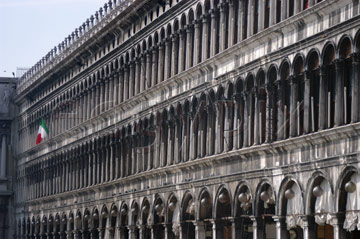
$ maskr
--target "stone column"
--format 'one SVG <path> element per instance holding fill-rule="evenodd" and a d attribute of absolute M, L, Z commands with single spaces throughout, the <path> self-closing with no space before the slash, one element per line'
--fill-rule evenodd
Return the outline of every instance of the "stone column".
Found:
<path fill-rule="evenodd" d="M 195 227 L 195 239 L 205 239 L 205 232 L 206 234 L 205 227 L 205 223 L 202 221 L 194 221 L 193 223 Z"/>
<path fill-rule="evenodd" d="M 0 173 L 0 177 L 5 178 L 6 176 L 6 164 L 7 150 L 6 135 L 4 135 L 2 136 L 1 149 L 1 162 L 0 166 L 1 168 Z"/>
<path fill-rule="evenodd" d="M 172 44 L 172 51 L 171 56 L 172 58 L 171 63 L 172 61 L 171 68 L 171 76 L 173 76 L 177 74 L 178 72 L 178 38 L 178 34 L 172 34 L 171 38 Z"/>
<path fill-rule="evenodd" d="M 225 50 L 226 48 L 226 24 L 227 26 L 226 17 L 226 10 L 227 6 L 226 3 L 223 2 L 219 4 L 218 7 L 220 10 L 220 23 L 219 46 L 219 52 L 221 52 Z"/>
<path fill-rule="evenodd" d="M 284 103 L 283 96 L 284 98 L 283 89 L 283 82 L 280 80 L 276 80 L 275 85 L 276 83 L 277 91 L 277 140 L 281 140 L 284 139 L 284 111 L 283 113 L 284 107 L 283 108 Z"/>
<path fill-rule="evenodd" d="M 273 99 L 273 90 L 271 85 L 267 83 L 266 88 L 266 118 L 265 141 L 267 143 L 272 142 L 272 127 L 273 123 L 272 121 L 274 117 L 273 108 L 273 103 L 272 105 Z"/>
<path fill-rule="evenodd" d="M 186 42 L 186 69 L 189 69 L 193 64 L 192 65 L 193 61 L 193 28 L 192 30 L 193 26 L 191 25 L 186 25 L 186 35 L 187 33 Z"/>
<path fill-rule="evenodd" d="M 244 124 L 243 129 L 243 145 L 244 147 L 248 147 L 250 143 L 249 140 L 249 135 L 248 137 L 249 129 L 248 131 L 249 123 L 249 111 L 250 105 L 249 107 L 248 93 L 244 91 L 244 92 L 241 93 L 242 95 L 244 106 L 244 115 L 243 120 Z"/>
<path fill-rule="evenodd" d="M 249 0 L 248 2 L 248 6 L 244 6 L 248 8 L 247 25 L 247 38 L 248 38 L 254 34 L 253 29 L 254 31 L 254 17 L 255 13 L 254 0 Z"/>
<path fill-rule="evenodd" d="M 273 216 L 273 218 L 276 223 L 276 239 L 280 239 L 287 238 L 287 230 L 285 220 L 285 218 L 281 216 Z"/>
<path fill-rule="evenodd" d="M 158 45 L 159 52 L 158 59 L 158 82 L 160 82 L 164 81 L 164 50 L 164 44 L 163 42 L 159 42 Z"/>
<path fill-rule="evenodd" d="M 244 18 L 248 16 L 244 16 L 245 14 L 245 10 L 244 12 L 245 6 L 245 1 L 239 1 L 238 14 L 238 42 L 240 42 L 245 38 L 246 34 L 245 30 L 244 32 L 244 26 L 243 28 L 244 22 Z"/>
<path fill-rule="evenodd" d="M 254 145 L 256 145 L 260 144 L 260 123 L 259 125 L 260 119 L 259 120 L 260 114 L 259 96 L 257 87 L 254 87 L 252 95 L 253 93 L 254 97 L 254 131 L 253 135 L 254 139 Z"/>
<path fill-rule="evenodd" d="M 310 71 L 305 71 L 304 84 L 304 120 L 303 118 L 304 126 L 304 134 L 306 134 L 310 133 L 310 119 L 311 111 L 310 98 L 311 100 L 310 87 L 311 80 L 313 73 Z"/>
<path fill-rule="evenodd" d="M 193 61 L 193 65 L 195 65 L 201 62 L 201 53 L 202 49 L 201 40 L 201 30 L 200 28 L 201 24 L 201 20 L 199 19 L 200 20 L 196 20 L 193 22 L 194 28 L 194 38 L 195 36 L 194 42 L 193 55 L 194 53 Z"/>
<path fill-rule="evenodd" d="M 164 80 L 166 80 L 171 77 L 171 59 L 172 61 L 171 52 L 172 54 L 171 45 L 171 38 L 166 38 L 165 41 L 165 58 L 164 75 Z"/>
<path fill-rule="evenodd" d="M 95 92 L 94 105 L 94 109 L 96 113 L 95 116 L 99 115 L 100 113 L 100 101 L 101 103 L 100 96 L 100 83 L 101 82 L 97 81 L 95 90 L 96 94 Z"/>
<path fill-rule="evenodd" d="M 186 48 L 186 43 L 185 39 L 184 34 L 186 34 L 184 30 L 182 29 L 181 28 L 178 32 L 180 38 L 179 43 L 179 64 L 178 62 L 179 67 L 178 69 L 178 73 L 181 73 L 184 69 L 185 71 L 185 64 Z"/>
<path fill-rule="evenodd" d="M 106 94 L 105 79 L 103 79 L 100 83 L 100 112 L 98 113 L 103 113 L 106 109 L 106 105 L 105 100 L 106 95 L 104 94 Z"/>
<path fill-rule="evenodd" d="M 151 52 L 149 49 L 146 53 L 146 73 L 145 84 L 146 82 L 145 89 L 146 89 L 150 88 L 152 85 L 152 77 L 151 79 L 152 73 L 152 69 L 151 64 L 152 66 L 151 57 Z"/>
<path fill-rule="evenodd" d="M 359 98 L 360 90 L 360 74 L 359 70 L 360 68 L 359 57 L 357 53 L 353 53 L 352 55 L 351 53 L 352 65 L 352 83 L 351 81 L 352 86 L 352 90 L 351 95 L 352 93 L 351 112 L 352 110 L 351 119 L 351 123 L 359 122 L 360 120 L 360 111 L 359 107 L 360 103 L 360 96 Z"/>
<path fill-rule="evenodd" d="M 217 24 L 216 9 L 211 9 L 209 12 L 209 13 L 211 16 L 211 31 L 210 48 L 210 57 L 214 56 L 216 53 L 217 35 L 217 30 L 216 26 Z"/>
<path fill-rule="evenodd" d="M 319 104 L 319 129 L 321 129 L 322 130 L 327 128 L 328 126 L 327 127 L 328 110 L 331 110 L 329 109 L 328 108 L 328 85 L 326 77 L 326 67 L 324 66 L 322 66 L 319 68 L 320 72 L 320 85 Z M 314 79 L 312 80 L 316 80 L 318 79 Z M 317 116 L 312 116 L 315 117 Z"/>
<path fill-rule="evenodd" d="M 201 18 L 202 18 L 202 52 L 201 60 L 199 61 L 203 61 L 207 59 L 208 57 L 209 46 L 208 43 L 209 34 L 208 19 L 208 14 L 203 14 Z"/>
<path fill-rule="evenodd" d="M 135 63 L 133 59 L 130 63 L 129 70 L 129 98 L 133 97 L 135 92 L 135 73 L 134 75 L 135 71 Z"/>
<path fill-rule="evenodd" d="M 134 73 L 135 79 L 135 94 L 133 95 L 136 95 L 140 93 L 141 84 L 140 79 L 141 78 L 140 75 L 141 68 L 140 63 L 141 65 L 141 60 L 138 56 L 135 60 L 135 75 Z"/>
<path fill-rule="evenodd" d="M 89 119 L 90 119 L 97 115 L 97 107 L 96 109 L 97 104 L 96 102 L 98 98 L 96 97 L 98 97 L 97 92 L 98 92 L 97 90 L 97 86 L 93 85 L 95 86 L 92 86 L 91 91 L 91 108 L 89 109 L 90 111 L 89 115 Z"/>
<path fill-rule="evenodd" d="M 263 239 L 261 235 L 261 237 L 258 236 L 262 233 L 260 229 L 259 227 L 258 229 L 258 218 L 254 216 L 250 216 L 250 220 L 251 219 L 253 223 L 252 228 L 253 226 L 253 239 Z"/>
<path fill-rule="evenodd" d="M 344 60 L 342 59 L 337 59 L 334 61 L 336 70 L 336 75 L 335 104 L 335 126 L 339 126 L 344 124 Z"/>
<path fill-rule="evenodd" d="M 119 76 L 118 70 L 114 73 L 113 78 L 113 85 L 114 83 L 113 91 L 113 99 L 112 97 L 113 102 L 113 106 L 114 106 L 118 105 L 120 101 L 119 100 L 120 87 Z"/>
<path fill-rule="evenodd" d="M 343 223 L 344 219 L 343 215 L 336 214 L 332 214 L 334 215 L 331 215 L 330 223 L 328 223 L 332 226 L 333 226 L 334 237 L 332 238 L 337 239 L 346 239 L 346 233 L 344 229 L 343 228 Z"/>
<path fill-rule="evenodd" d="M 109 108 L 109 78 L 108 75 L 105 79 L 104 83 L 105 85 L 104 101 L 104 108 L 103 106 L 104 111 L 107 111 Z"/>
<path fill-rule="evenodd" d="M 124 99 L 125 95 L 125 89 L 126 85 L 124 83 L 124 68 L 120 68 L 119 71 L 119 86 L 118 91 L 119 89 L 118 96 L 118 103 L 119 103 L 123 102 L 125 98 Z"/>
<path fill-rule="evenodd" d="M 290 98 L 291 96 L 290 103 L 290 137 L 294 137 L 297 136 L 297 128 L 298 124 L 297 119 L 298 119 L 297 112 L 298 92 L 298 85 L 299 77 L 301 76 L 291 76 L 290 79 L 290 85 L 291 89 Z"/>
<path fill-rule="evenodd" d="M 228 26 L 228 30 L 229 28 L 228 35 L 228 47 L 234 46 L 233 45 L 237 42 L 234 40 L 236 40 L 235 36 L 236 28 L 235 30 L 236 25 L 235 21 L 236 11 L 235 6 L 233 1 L 230 1 L 229 4 L 229 9 Z"/>
<path fill-rule="evenodd" d="M 146 229 L 145 230 L 145 225 L 140 225 L 138 226 L 139 232 L 139 239 L 147 239 L 145 238 L 144 237 L 144 233 Z"/>
<path fill-rule="evenodd" d="M 217 221 L 215 220 L 211 220 L 212 226 L 212 239 L 217 239 Z"/>
<path fill-rule="evenodd" d="M 173 121 L 168 121 L 168 125 L 167 140 L 167 160 L 166 165 L 171 165 L 173 164 L 174 154 L 173 156 L 174 148 L 174 134 L 175 126 Z"/>
<path fill-rule="evenodd" d="M 113 82 L 115 81 L 114 72 L 112 72 L 109 78 L 110 83 L 109 81 L 108 96 L 108 109 L 112 108 L 114 105 L 115 98 L 114 97 L 114 91 L 116 88 L 116 84 Z"/>
<path fill-rule="evenodd" d="M 146 59 L 144 54 L 141 54 L 140 59 L 141 62 L 140 67 L 140 93 L 144 91 L 146 88 L 146 72 L 148 68 L 146 68 Z"/>
<path fill-rule="evenodd" d="M 152 87 L 156 85 L 158 81 L 158 77 L 157 79 L 158 73 L 158 55 L 157 46 L 153 46 L 151 50 L 152 52 L 152 70 L 151 85 Z"/>
<path fill-rule="evenodd" d="M 124 92 L 123 96 L 124 95 L 123 99 L 124 99 L 123 101 L 127 100 L 128 99 L 129 99 L 130 86 L 129 73 L 129 66 L 126 64 L 124 67 L 124 83 L 123 90 L 124 88 Z"/>

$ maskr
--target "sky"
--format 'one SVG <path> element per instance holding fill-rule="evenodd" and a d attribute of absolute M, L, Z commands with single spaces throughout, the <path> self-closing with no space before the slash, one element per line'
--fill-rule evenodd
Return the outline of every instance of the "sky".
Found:
<path fill-rule="evenodd" d="M 13 77 L 12 72 L 16 73 L 16 67 L 25 67 L 30 68 L 51 50 L 61 42 L 92 15 L 108 1 L 102 0 L 0 0 L 0 77 Z"/>

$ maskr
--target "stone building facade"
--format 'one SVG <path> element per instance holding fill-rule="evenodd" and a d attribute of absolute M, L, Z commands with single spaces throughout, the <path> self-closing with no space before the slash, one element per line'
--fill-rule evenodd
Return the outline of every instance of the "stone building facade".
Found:
<path fill-rule="evenodd" d="M 124 1 L 114 0 L 107 3 L 27 72 L 18 82 L 16 92 L 17 115 L 12 139 L 16 163 L 15 212 L 15 239 L 69 239 L 92 238 L 166 239 L 305 238 L 360 238 L 360 97 L 359 33 L 360 9 L 359 0 L 208 0 Z M 40 145 L 34 145 L 41 118 L 48 124 L 49 136 Z"/>

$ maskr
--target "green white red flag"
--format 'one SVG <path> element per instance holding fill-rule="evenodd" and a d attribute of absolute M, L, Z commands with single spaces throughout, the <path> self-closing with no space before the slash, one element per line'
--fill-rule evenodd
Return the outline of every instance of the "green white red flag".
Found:
<path fill-rule="evenodd" d="M 49 133 L 49 132 L 44 120 L 42 118 L 40 124 L 39 128 L 38 133 L 36 140 L 36 145 L 38 145 Z"/>

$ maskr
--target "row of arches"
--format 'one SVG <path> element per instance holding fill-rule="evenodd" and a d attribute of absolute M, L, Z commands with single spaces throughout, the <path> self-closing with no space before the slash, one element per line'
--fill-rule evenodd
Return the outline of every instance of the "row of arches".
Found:
<path fill-rule="evenodd" d="M 347 167 L 337 177 L 337 182 L 333 181 L 326 172 L 316 170 L 307 181 L 299 180 L 292 176 L 286 176 L 279 185 L 274 184 L 272 179 L 258 179 L 253 182 L 245 180 L 237 184 L 232 183 L 195 189 L 188 191 L 170 192 L 162 194 L 149 195 L 139 198 L 100 205 L 47 214 L 34 215 L 17 219 L 17 236 L 29 238 L 94 238 L 132 238 L 207 238 L 254 238 L 256 233 L 257 238 L 291 238 L 290 234 L 295 234 L 300 238 L 338 238 L 343 235 L 350 239 L 354 239 L 359 236 L 360 230 L 357 225 L 357 217 L 360 209 L 358 204 L 360 183 L 360 175 L 356 167 Z M 341 213 L 345 214 L 346 218 L 340 217 Z M 320 236 L 327 232 L 327 237 Z"/>
<path fill-rule="evenodd" d="M 154 169 L 243 148 L 299 136 L 342 125 L 359 122 L 359 69 L 357 53 L 351 54 L 351 38 L 345 35 L 340 42 L 338 49 L 338 59 L 335 59 L 336 48 L 332 42 L 326 43 L 321 56 L 317 49 L 310 50 L 305 58 L 301 53 L 295 56 L 292 63 L 287 59 L 282 60 L 279 66 L 272 64 L 266 69 L 262 67 L 255 72 L 249 72 L 241 78 L 205 90 L 200 95 L 168 107 L 137 121 L 104 135 L 82 143 L 70 149 L 62 150 L 26 166 L 25 172 L 20 172 L 18 179 L 21 186 L 19 190 L 35 187 L 27 195 L 27 200 L 113 180 Z M 58 177 L 51 180 L 47 178 L 46 173 Z M 96 108 L 96 103 L 87 105 L 92 109 Z M 68 126 L 69 121 L 63 123 Z"/>
<path fill-rule="evenodd" d="M 270 13 L 270 8 L 283 9 L 290 9 L 295 8 L 300 10 L 280 13 L 276 13 L 283 19 L 305 8 L 300 6 L 309 6 L 300 2 L 295 4 L 290 1 L 277 1 L 276 6 L 267 2 L 267 7 L 263 6 L 257 1 L 213 1 L 207 0 L 192 7 L 165 26 L 156 31 L 127 51 L 77 84 L 73 88 L 62 94 L 31 114 L 29 118 L 21 119 L 19 133 L 20 139 L 25 138 L 25 142 L 33 142 L 27 139 L 35 136 L 40 118 L 46 118 L 51 126 L 52 136 L 58 135 L 75 126 L 103 112 L 184 71 L 207 59 L 212 57 L 269 25 Z M 255 20 L 263 16 L 262 11 L 268 11 L 266 15 L 269 19 Z M 28 143 L 25 149 L 35 145 Z M 310 6 L 316 3 L 310 0 Z M 252 8 L 254 4 L 259 8 Z M 86 109 L 81 109 L 85 105 L 87 105 Z"/>

